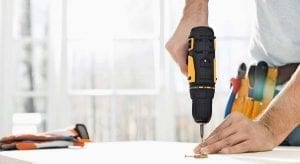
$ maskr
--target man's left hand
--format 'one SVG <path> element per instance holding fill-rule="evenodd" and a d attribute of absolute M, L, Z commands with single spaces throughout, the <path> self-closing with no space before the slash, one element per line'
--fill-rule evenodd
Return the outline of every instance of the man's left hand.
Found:
<path fill-rule="evenodd" d="M 198 145 L 193 151 L 198 154 L 201 153 L 227 153 L 225 154 L 232 153 L 238 153 L 260 151 L 266 151 L 271 150 L 275 147 L 274 140 L 272 134 L 268 128 L 259 121 L 254 121 L 250 120 L 241 114 L 237 112 L 233 112 L 226 118 L 224 122 L 215 129 L 204 142 Z"/>

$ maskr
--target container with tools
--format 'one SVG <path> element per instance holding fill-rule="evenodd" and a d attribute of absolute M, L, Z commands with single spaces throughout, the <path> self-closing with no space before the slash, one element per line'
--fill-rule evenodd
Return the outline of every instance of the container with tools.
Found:
<path fill-rule="evenodd" d="M 271 101 L 275 95 L 276 81 L 277 81 L 278 71 L 276 67 L 269 67 L 267 63 L 263 61 L 259 61 L 257 65 L 253 65 L 249 68 L 247 76 L 237 77 L 234 81 L 239 80 L 239 85 L 237 89 L 235 89 L 235 96 L 233 100 L 230 98 L 226 107 L 225 116 L 226 116 L 231 112 L 238 112 L 242 113 L 246 116 L 251 119 L 255 119 L 258 115 L 264 111 L 267 106 Z M 233 83 L 234 79 L 230 81 L 232 82 L 232 87 L 236 87 L 237 83 Z M 240 72 L 241 66 L 246 70 L 245 66 L 241 65 L 239 69 Z M 231 111 L 230 109 L 231 106 Z"/>

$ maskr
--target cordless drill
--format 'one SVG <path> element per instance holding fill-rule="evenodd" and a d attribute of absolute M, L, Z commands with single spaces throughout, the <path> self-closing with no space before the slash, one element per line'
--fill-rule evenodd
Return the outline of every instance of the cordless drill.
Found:
<path fill-rule="evenodd" d="M 190 96 L 192 100 L 192 114 L 194 119 L 196 123 L 200 123 L 200 132 L 201 140 L 203 143 L 204 129 L 204 125 L 210 121 L 212 113 L 212 100 L 214 96 L 215 90 L 216 77 L 215 46 L 215 38 L 214 34 L 213 29 L 209 27 L 200 26 L 192 29 L 189 37 L 188 44 L 189 45 L 187 61 L 188 67 L 188 77 L 190 93 Z"/>

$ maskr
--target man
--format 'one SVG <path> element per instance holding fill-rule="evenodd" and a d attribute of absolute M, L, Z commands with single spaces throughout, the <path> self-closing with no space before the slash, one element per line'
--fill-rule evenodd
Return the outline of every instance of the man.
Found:
<path fill-rule="evenodd" d="M 252 121 L 248 119 L 240 113 L 233 113 L 222 122 L 208 137 L 205 141 L 197 146 L 194 150 L 195 153 L 214 153 L 218 152 L 223 153 L 237 153 L 257 151 L 264 151 L 271 150 L 276 146 L 283 142 L 286 137 L 295 129 L 300 122 L 300 66 L 295 72 L 291 78 L 285 85 L 284 89 L 275 97 L 265 111 L 258 120 Z M 263 60 L 272 66 L 282 66 L 291 63 L 300 63 L 300 0 L 294 0 L 278 1 L 272 0 L 256 0 L 257 15 L 256 22 L 256 30 L 252 38 L 251 47 L 251 53 L 258 61 Z M 192 27 L 199 26 L 208 26 L 208 0 L 186 0 L 186 5 L 184 9 L 183 16 L 175 32 L 165 46 L 173 58 L 178 64 L 183 74 L 187 75 L 186 55 L 187 53 L 187 38 Z M 287 74 L 283 71 L 282 75 Z M 300 134 L 297 139 L 300 140 Z"/>

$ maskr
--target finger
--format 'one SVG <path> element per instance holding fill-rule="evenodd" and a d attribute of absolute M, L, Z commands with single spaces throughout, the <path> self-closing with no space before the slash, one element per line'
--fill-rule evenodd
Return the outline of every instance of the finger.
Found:
<path fill-rule="evenodd" d="M 188 76 L 188 74 L 187 65 L 185 64 L 179 64 L 181 72 L 186 76 Z"/>
<path fill-rule="evenodd" d="M 227 154 L 241 153 L 248 152 L 251 150 L 251 142 L 249 141 L 246 141 L 242 142 L 233 146 L 228 147 L 221 149 L 220 153 Z"/>
<path fill-rule="evenodd" d="M 172 58 L 173 58 L 175 62 L 178 62 L 178 57 L 179 57 L 178 53 L 182 51 L 180 48 L 179 44 L 180 46 L 180 44 L 177 40 L 172 37 L 166 44 L 165 47 L 169 53 Z"/>
<path fill-rule="evenodd" d="M 195 153 L 200 153 L 202 148 L 207 147 L 205 146 L 213 144 L 221 140 L 223 140 L 230 136 L 235 134 L 238 130 L 239 131 L 243 130 L 239 123 L 234 123 L 232 122 L 237 122 L 242 119 L 242 118 L 239 113 L 232 113 L 227 119 L 213 131 L 205 141 L 197 146 L 194 150 Z M 215 149 L 214 147 L 213 149 Z"/>
<path fill-rule="evenodd" d="M 241 119 L 242 119 L 241 114 L 237 112 L 234 112 L 232 113 L 228 116 L 226 118 L 221 125 L 218 126 L 207 138 L 211 137 L 213 135 L 221 130 L 226 128 L 232 124 L 232 123 L 237 121 Z"/>
<path fill-rule="evenodd" d="M 195 150 L 193 150 L 195 154 L 199 154 L 200 153 L 200 149 L 203 147 L 207 146 L 208 145 L 204 142 L 203 142 L 199 144 L 193 149 Z"/>
<path fill-rule="evenodd" d="M 224 129 L 231 125 L 232 120 L 228 117 L 228 118 L 223 121 L 211 134 L 207 137 L 207 139 L 214 135 L 223 129 Z"/>
<path fill-rule="evenodd" d="M 230 145 L 226 145 L 227 143 L 226 144 L 224 140 L 219 140 L 221 141 L 218 141 L 210 145 L 200 148 L 200 151 L 199 148 L 197 152 L 198 154 L 203 153 L 207 154 L 211 153 L 215 153 L 221 150 L 221 149 L 226 147 Z"/>
<path fill-rule="evenodd" d="M 220 130 L 206 139 L 204 143 L 207 145 L 209 145 L 216 142 L 226 138 L 236 133 L 239 129 L 239 125 L 237 124 L 232 124 L 227 127 L 221 130 Z"/>
<path fill-rule="evenodd" d="M 180 47 L 181 44 L 176 44 L 172 41 L 169 41 L 166 45 L 166 47 L 168 51 L 171 55 L 171 56 L 174 60 L 179 66 L 182 73 L 186 76 L 187 76 L 187 65 L 186 61 L 187 53 L 187 44 L 183 43 L 183 48 Z"/>
<path fill-rule="evenodd" d="M 179 54 L 177 54 L 176 61 L 178 64 L 182 73 L 187 76 L 188 69 L 187 68 L 187 51 L 185 52 L 186 51 L 181 51 L 177 53 L 181 53 Z M 184 53 L 184 54 L 180 54 L 182 53 Z"/>
<path fill-rule="evenodd" d="M 227 147 L 231 147 L 238 144 L 243 142 L 247 140 L 248 138 L 248 136 L 243 134 L 238 133 L 234 133 L 236 134 L 231 135 L 228 137 L 209 145 L 200 149 L 200 152 L 203 153 L 216 153 L 223 149 Z"/>
<path fill-rule="evenodd" d="M 201 143 L 199 144 L 195 147 L 193 151 L 194 151 L 195 154 L 199 154 L 200 150 L 202 146 L 201 147 Z"/>

